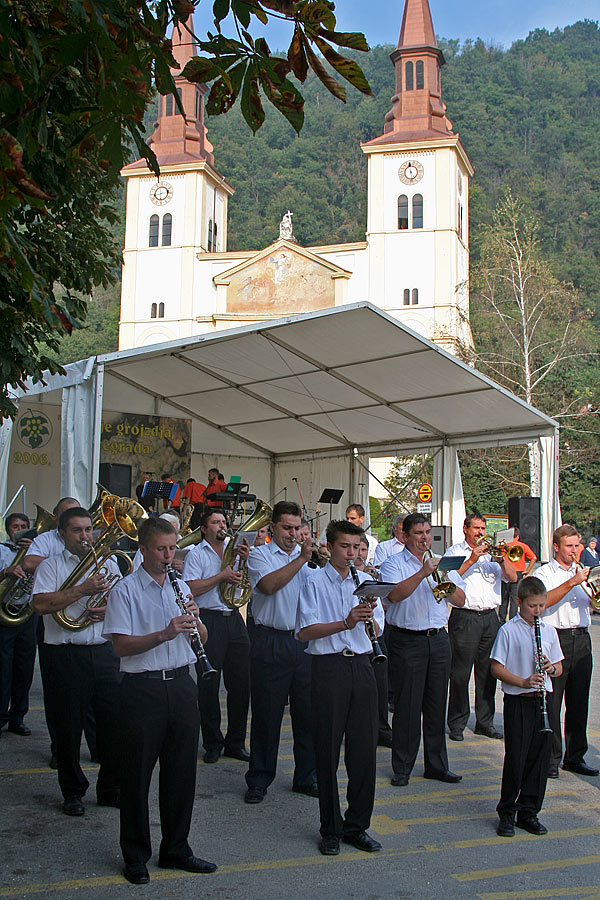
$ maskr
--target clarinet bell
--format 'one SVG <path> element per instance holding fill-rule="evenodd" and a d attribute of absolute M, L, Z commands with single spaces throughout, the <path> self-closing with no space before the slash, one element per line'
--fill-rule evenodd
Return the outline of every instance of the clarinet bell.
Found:
<path fill-rule="evenodd" d="M 371 659 L 372 664 L 376 664 L 383 663 L 387 660 L 387 656 L 383 652 L 376 637 L 372 642 L 373 653 Z"/>
<path fill-rule="evenodd" d="M 217 671 L 212 666 L 205 653 L 199 656 L 196 667 L 198 673 L 202 679 L 211 678 L 217 674 Z"/>

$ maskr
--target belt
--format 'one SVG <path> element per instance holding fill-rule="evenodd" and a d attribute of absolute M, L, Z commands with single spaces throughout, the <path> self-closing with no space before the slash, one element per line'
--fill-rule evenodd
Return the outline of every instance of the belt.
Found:
<path fill-rule="evenodd" d="M 576 635 L 577 634 L 588 633 L 588 627 L 576 627 L 558 628 L 557 626 L 556 630 L 561 633 L 566 634 Z"/>
<path fill-rule="evenodd" d="M 287 630 L 277 629 L 270 626 L 262 625 L 264 624 L 255 623 L 256 628 L 265 630 L 272 633 L 293 636 L 295 636 L 295 630 Z"/>
<path fill-rule="evenodd" d="M 150 679 L 166 681 L 174 680 L 187 674 L 189 674 L 189 666 L 186 665 L 178 668 L 166 670 L 151 670 L 124 674 L 130 677 L 140 677 Z"/>
<path fill-rule="evenodd" d="M 392 630 L 405 634 L 414 635 L 427 636 L 431 636 L 445 630 L 444 628 L 431 628 L 423 630 L 416 630 L 399 627 L 400 626 L 391 625 Z"/>
<path fill-rule="evenodd" d="M 233 615 L 238 610 L 232 610 L 210 609 L 199 607 L 199 614 L 207 613 L 220 615 L 224 617 L 228 617 Z"/>
<path fill-rule="evenodd" d="M 522 698 L 529 699 L 533 699 L 539 701 L 542 696 L 542 692 L 538 691 L 531 691 L 529 692 L 525 692 L 516 694 L 507 694 L 504 696 L 516 696 Z"/>
<path fill-rule="evenodd" d="M 478 610 L 461 607 L 454 607 L 451 613 L 467 613 L 474 614 L 479 616 L 486 615 L 492 613 L 496 613 L 497 608 L 495 607 Z"/>

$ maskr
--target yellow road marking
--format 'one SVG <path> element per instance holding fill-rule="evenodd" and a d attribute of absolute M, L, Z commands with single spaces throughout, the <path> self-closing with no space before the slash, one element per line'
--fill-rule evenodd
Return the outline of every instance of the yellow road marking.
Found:
<path fill-rule="evenodd" d="M 462 882 L 471 881 L 524 873 L 549 870 L 559 868 L 574 866 L 590 865 L 600 862 L 600 854 L 591 856 L 538 861 L 511 866 L 506 866 L 493 869 L 480 870 L 452 875 L 455 880 Z M 569 837 L 574 833 L 589 834 L 598 833 L 600 829 L 592 828 L 568 830 Z M 547 836 L 555 839 L 565 836 L 566 832 L 552 832 Z"/>
<path fill-rule="evenodd" d="M 525 891 L 491 892 L 476 895 L 483 900 L 545 900 L 545 898 L 557 898 L 579 896 L 582 898 L 596 898 L 600 896 L 600 886 L 591 886 L 570 887 L 551 889 L 545 889 Z"/>
<path fill-rule="evenodd" d="M 408 833 L 410 826 L 437 824 L 456 822 L 469 822 L 477 819 L 482 820 L 493 820 L 493 812 L 491 811 L 475 814 L 471 813 L 462 815 L 456 815 L 450 814 L 446 815 L 399 819 L 384 815 L 373 816 L 371 820 L 371 828 L 380 835 Z M 582 810 L 596 810 L 600 808 L 600 802 L 592 804 L 568 804 L 548 808 L 544 810 L 544 816 L 564 814 Z"/>

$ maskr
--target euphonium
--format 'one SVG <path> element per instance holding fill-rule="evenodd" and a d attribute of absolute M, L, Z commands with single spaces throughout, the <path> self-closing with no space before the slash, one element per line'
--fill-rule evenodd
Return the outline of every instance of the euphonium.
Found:
<path fill-rule="evenodd" d="M 98 574 L 107 574 L 105 563 L 112 556 L 120 556 L 126 560 L 128 567 L 128 575 L 132 568 L 131 558 L 121 550 L 110 550 L 115 541 L 124 536 L 136 540 L 140 524 L 147 516 L 146 511 L 135 500 L 109 495 L 101 502 L 101 515 L 106 528 L 99 538 L 73 570 L 58 590 L 65 590 L 88 578 Z M 83 610 L 77 617 L 70 617 L 64 608 L 52 614 L 56 622 L 68 631 L 80 631 L 92 624 L 88 617 L 90 610 L 104 605 L 108 594 L 122 576 L 114 574 L 108 577 L 108 584 L 96 594 L 89 597 Z"/>
<path fill-rule="evenodd" d="M 4 578 L 0 583 L 0 624 L 6 626 L 17 626 L 27 621 L 33 613 L 33 608 L 31 604 L 31 594 L 35 572 L 33 572 L 21 577 L 12 574 Z M 27 537 L 32 537 L 51 530 L 56 527 L 56 517 L 42 507 L 36 504 L 37 515 L 33 528 L 20 534 L 17 540 Z M 10 566 L 20 565 L 22 561 L 28 552 L 28 548 L 20 548 Z"/>
<path fill-rule="evenodd" d="M 432 573 L 432 577 L 437 584 L 433 587 L 427 578 L 427 580 L 435 599 L 438 603 L 452 595 L 456 590 L 456 586 L 451 580 L 443 580 L 439 572 L 436 570 Z M 423 556 L 423 562 L 427 558 L 432 558 L 433 556 L 431 550 L 427 549 Z"/>
<path fill-rule="evenodd" d="M 254 512 L 247 521 L 243 523 L 229 542 L 224 551 L 221 566 L 221 572 L 228 566 L 233 566 L 235 559 L 235 548 L 237 537 L 245 532 L 256 531 L 268 524 L 272 518 L 273 511 L 271 506 L 263 501 L 256 500 Z M 252 591 L 249 580 L 247 564 L 240 561 L 238 569 L 242 574 L 242 581 L 238 583 L 220 583 L 219 588 L 220 598 L 225 605 L 234 610 L 239 609 L 250 601 Z"/>

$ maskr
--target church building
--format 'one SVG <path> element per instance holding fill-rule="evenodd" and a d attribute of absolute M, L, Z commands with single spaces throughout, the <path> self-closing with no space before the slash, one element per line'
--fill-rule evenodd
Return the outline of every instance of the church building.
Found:
<path fill-rule="evenodd" d="M 217 169 L 204 122 L 205 87 L 191 84 L 174 72 L 175 82 L 186 116 L 180 114 L 173 95 L 160 97 L 159 114 L 151 142 L 162 172 L 158 182 L 141 159 L 121 170 L 127 185 L 126 225 L 123 264 L 119 349 L 139 347 L 280 317 L 367 300 L 451 353 L 472 345 L 468 308 L 469 222 L 468 195 L 472 168 L 458 135 L 453 131 L 441 94 L 441 69 L 445 61 L 436 41 L 428 0 L 405 0 L 399 41 L 391 56 L 395 72 L 395 92 L 381 135 L 361 145 L 368 164 L 366 240 L 360 242 L 303 247 L 293 237 L 293 212 L 282 210 L 279 240 L 261 250 L 227 251 L 227 209 L 234 188 Z M 197 53 L 186 31 L 172 35 L 174 54 L 181 67 Z"/>

